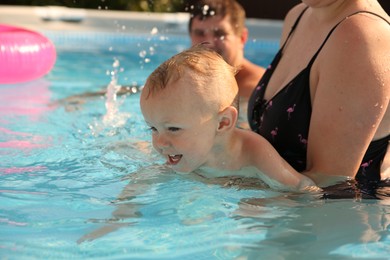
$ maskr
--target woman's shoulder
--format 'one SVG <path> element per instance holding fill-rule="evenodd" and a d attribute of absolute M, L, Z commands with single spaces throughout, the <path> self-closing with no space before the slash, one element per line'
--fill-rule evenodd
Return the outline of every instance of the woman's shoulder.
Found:
<path fill-rule="evenodd" d="M 383 30 L 384 34 L 390 34 L 390 19 L 388 15 L 373 11 L 357 11 L 340 20 L 337 30 L 343 31 L 342 34 L 346 32 L 356 33 L 360 33 L 363 35 L 366 33 L 378 33 L 379 30 Z"/>
<path fill-rule="evenodd" d="M 343 18 L 335 28 L 327 44 L 329 48 L 334 50 L 336 55 L 339 55 L 346 50 L 345 54 L 354 53 L 354 55 L 364 56 L 368 53 L 381 53 L 388 48 L 388 43 L 390 40 L 390 25 L 386 18 L 382 16 L 380 17 L 373 12 L 360 11 Z M 347 47 L 343 50 L 342 46 Z"/>
<path fill-rule="evenodd" d="M 338 69 L 335 73 L 344 71 L 348 68 L 354 71 L 354 73 L 362 73 L 362 75 L 373 69 L 377 71 L 384 69 L 383 64 L 388 64 L 388 44 L 390 41 L 390 25 L 384 20 L 374 14 L 363 11 L 354 13 L 338 21 L 335 26 L 317 60 L 321 64 L 325 65 L 330 68 L 346 68 L 343 70 Z"/>
<path fill-rule="evenodd" d="M 294 24 L 297 20 L 298 18 L 307 7 L 305 4 L 301 3 L 299 4 L 298 4 L 289 10 L 287 14 L 284 19 L 283 29 L 281 38 L 282 42 L 284 42 L 291 30 Z"/>
<path fill-rule="evenodd" d="M 291 20 L 292 23 L 295 22 L 295 21 L 298 17 L 307 7 L 305 4 L 301 3 L 296 5 L 290 9 L 285 17 L 285 21 L 287 22 Z"/>

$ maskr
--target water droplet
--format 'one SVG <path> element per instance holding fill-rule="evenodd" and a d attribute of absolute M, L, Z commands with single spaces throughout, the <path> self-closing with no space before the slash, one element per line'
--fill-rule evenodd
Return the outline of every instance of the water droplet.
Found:
<path fill-rule="evenodd" d="M 120 63 L 119 60 L 115 59 L 112 65 L 114 68 L 115 68 L 119 67 Z"/>
<path fill-rule="evenodd" d="M 145 50 L 143 50 L 139 52 L 139 56 L 142 58 L 144 58 L 146 55 L 147 54 Z"/>
<path fill-rule="evenodd" d="M 155 27 L 151 30 L 150 34 L 153 35 L 157 34 L 158 33 L 158 29 Z"/>
<path fill-rule="evenodd" d="M 133 93 L 137 93 L 138 91 L 137 86 L 136 88 L 135 86 L 131 88 L 131 92 Z"/>

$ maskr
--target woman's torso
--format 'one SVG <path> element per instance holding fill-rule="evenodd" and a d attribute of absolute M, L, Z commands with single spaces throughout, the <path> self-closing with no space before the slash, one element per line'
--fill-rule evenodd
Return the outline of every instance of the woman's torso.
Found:
<path fill-rule="evenodd" d="M 252 95 L 249 104 L 248 115 L 251 128 L 269 141 L 286 161 L 292 165 L 299 172 L 306 170 L 307 156 L 307 145 L 312 109 L 312 100 L 315 95 L 316 85 L 315 62 L 327 40 L 332 35 L 332 31 L 338 25 L 317 32 L 317 37 L 313 37 L 302 43 L 307 45 L 299 48 L 307 51 L 293 52 L 293 47 L 284 53 L 286 44 L 295 44 L 299 39 L 294 37 L 297 30 L 297 35 L 303 35 L 299 31 L 310 29 L 310 25 L 305 25 L 305 29 L 300 28 L 300 20 L 307 9 L 303 9 L 298 17 L 282 47 L 268 68 Z M 380 163 L 386 152 L 390 136 L 389 135 L 371 143 L 361 164 L 357 177 L 375 180 L 380 179 Z"/>

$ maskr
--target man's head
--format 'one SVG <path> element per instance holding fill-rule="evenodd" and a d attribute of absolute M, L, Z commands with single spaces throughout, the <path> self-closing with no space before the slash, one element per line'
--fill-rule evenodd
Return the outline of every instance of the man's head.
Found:
<path fill-rule="evenodd" d="M 245 28 L 245 20 L 246 16 L 245 11 L 239 3 L 234 0 L 198 0 L 187 8 L 190 13 L 189 28 L 189 32 L 191 32 L 192 28 L 193 21 L 196 19 L 202 20 L 206 20 L 210 18 L 215 16 L 219 16 L 222 18 L 228 17 L 228 21 L 236 35 L 240 35 Z"/>
<path fill-rule="evenodd" d="M 240 66 L 244 55 L 244 46 L 248 37 L 248 31 L 245 25 L 245 11 L 239 3 L 234 0 L 200 0 L 188 7 L 190 13 L 189 32 L 192 44 L 193 45 L 205 42 L 208 42 L 210 47 L 216 51 L 232 66 Z"/>

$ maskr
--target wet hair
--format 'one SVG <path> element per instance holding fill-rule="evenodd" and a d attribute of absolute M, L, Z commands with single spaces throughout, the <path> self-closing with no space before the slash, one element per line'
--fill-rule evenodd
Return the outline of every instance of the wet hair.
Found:
<path fill-rule="evenodd" d="M 187 5 L 186 9 L 190 14 L 190 18 L 188 26 L 189 32 L 191 32 L 192 24 L 193 20 L 196 19 L 204 20 L 214 16 L 220 16 L 224 18 L 228 16 L 231 25 L 236 35 L 240 35 L 245 26 L 245 22 L 246 14 L 244 9 L 237 1 L 233 0 L 196 0 L 191 2 Z"/>
<path fill-rule="evenodd" d="M 164 62 L 150 74 L 146 81 L 143 91 L 147 91 L 145 99 L 152 95 L 170 87 L 174 83 L 185 77 L 185 80 L 191 80 L 192 84 L 182 84 L 179 86 L 192 87 L 195 94 L 199 94 L 200 97 L 207 97 L 208 100 L 213 100 L 214 105 L 218 105 L 218 109 L 222 109 L 227 106 L 232 105 L 238 109 L 238 86 L 235 77 L 237 70 L 226 62 L 218 53 L 202 44 L 198 44 L 182 52 L 173 56 Z"/>

